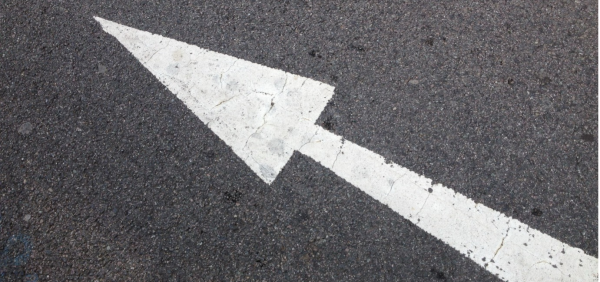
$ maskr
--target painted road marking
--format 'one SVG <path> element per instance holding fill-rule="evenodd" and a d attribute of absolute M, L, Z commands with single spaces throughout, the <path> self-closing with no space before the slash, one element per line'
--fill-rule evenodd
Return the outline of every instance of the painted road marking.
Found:
<path fill-rule="evenodd" d="M 155 76 L 165 85 L 241 158 L 263 180 L 269 184 L 273 181 L 292 155 L 295 149 L 309 140 L 316 130 L 313 125 L 333 94 L 334 87 L 323 83 L 256 64 L 229 56 L 206 50 L 185 43 L 144 32 L 96 18 L 102 25 L 105 31 L 116 37 Z"/>
<path fill-rule="evenodd" d="M 221 138 L 261 179 L 270 184 L 296 150 L 320 163 L 350 183 L 379 201 L 505 281 L 598 281 L 598 259 L 557 240 L 514 219 L 475 202 L 440 184 L 432 185 L 432 181 L 396 164 L 388 163 L 380 156 L 314 124 L 327 102 L 332 97 L 334 88 L 326 84 L 170 39 L 128 27 L 96 17 L 104 30 L 116 38 L 155 76 Z"/>

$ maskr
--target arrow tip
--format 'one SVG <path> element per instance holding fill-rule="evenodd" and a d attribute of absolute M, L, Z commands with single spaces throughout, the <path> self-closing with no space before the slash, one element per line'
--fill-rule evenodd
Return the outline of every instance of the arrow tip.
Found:
<path fill-rule="evenodd" d="M 306 144 L 315 133 L 317 128 L 314 123 L 334 93 L 334 87 L 314 80 L 271 68 L 223 54 L 207 50 L 172 39 L 118 24 L 98 17 L 93 18 L 101 24 L 104 31 L 112 35 L 135 56 L 142 65 L 147 69 L 175 95 L 218 136 L 264 181 L 269 184 L 273 182 L 294 151 Z"/>

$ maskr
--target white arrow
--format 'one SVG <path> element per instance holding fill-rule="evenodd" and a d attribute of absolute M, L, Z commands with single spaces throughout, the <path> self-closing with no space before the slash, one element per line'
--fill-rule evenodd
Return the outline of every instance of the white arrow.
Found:
<path fill-rule="evenodd" d="M 438 184 L 432 186 L 432 181 L 399 165 L 387 163 L 382 157 L 318 126 L 315 122 L 334 92 L 334 87 L 314 80 L 267 67 L 115 23 L 96 17 L 104 30 L 119 40 L 130 52 L 238 155 L 261 179 L 270 184 L 296 150 L 313 159 L 424 230 L 444 242 L 500 278 L 507 281 L 598 281 L 598 259 L 532 228 L 521 222 L 473 201 L 451 189 Z"/>

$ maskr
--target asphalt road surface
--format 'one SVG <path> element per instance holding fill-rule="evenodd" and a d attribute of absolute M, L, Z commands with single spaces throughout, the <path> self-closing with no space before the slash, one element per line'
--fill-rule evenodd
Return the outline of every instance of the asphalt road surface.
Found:
<path fill-rule="evenodd" d="M 598 4 L 593 1 L 496 1 L 439 3 L 435 1 L 220 1 L 164 3 L 157 1 L 7 1 L 0 2 L 0 281 L 500 281 L 498 278 L 304 155 L 296 152 L 272 185 L 265 184 L 216 135 L 94 20 L 95 16 L 333 85 L 336 93 L 316 123 L 330 131 L 528 225 L 593 256 L 598 257 Z"/>

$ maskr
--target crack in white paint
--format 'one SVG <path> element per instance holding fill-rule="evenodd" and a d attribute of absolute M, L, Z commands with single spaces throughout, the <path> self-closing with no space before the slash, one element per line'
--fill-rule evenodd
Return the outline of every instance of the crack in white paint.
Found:
<path fill-rule="evenodd" d="M 168 47 L 170 43 L 170 41 L 168 41 L 166 45 L 163 47 L 158 49 L 147 59 L 145 63 L 146 63 L 150 62 L 155 55 L 159 52 L 164 50 L 164 49 L 168 48 Z"/>
<path fill-rule="evenodd" d="M 270 107 L 268 111 L 264 114 L 262 118 L 263 118 L 263 123 L 262 125 L 258 127 L 257 132 L 267 123 L 266 118 L 266 117 L 273 109 L 275 105 L 273 101 L 274 101 L 275 97 L 273 97 L 270 102 Z"/>
<path fill-rule="evenodd" d="M 334 168 L 340 154 L 342 154 L 343 147 L 344 143 L 343 142 L 339 148 L 339 150 L 335 157 L 335 159 L 331 165 L 332 170 Z"/>
<path fill-rule="evenodd" d="M 500 245 L 496 250 L 493 256 L 490 260 L 490 262 L 493 262 L 494 259 L 498 253 L 502 248 L 504 245 L 504 241 L 508 236 L 509 229 L 508 231 L 507 229 L 507 232 L 505 236 L 503 237 L 501 243 L 500 241 Z"/>
<path fill-rule="evenodd" d="M 220 75 L 219 80 L 220 84 L 220 88 L 223 89 L 222 81 L 223 75 L 230 71 L 233 66 L 239 61 L 239 59 L 235 59 L 237 60 L 234 60 L 232 64 L 223 72 Z"/>
<path fill-rule="evenodd" d="M 288 75 L 289 74 L 285 73 L 285 77 L 284 86 L 283 84 L 281 91 L 277 94 L 280 95 L 284 92 L 286 86 L 287 86 L 288 79 Z M 305 79 L 304 81 L 300 87 L 298 88 L 301 88 L 304 84 L 306 81 Z"/>
<path fill-rule="evenodd" d="M 266 117 L 273 108 L 274 104 L 273 105 L 273 101 L 275 97 L 273 95 L 273 98 L 271 98 L 271 105 L 269 109 L 262 117 L 263 122 L 262 123 L 260 126 L 258 126 L 254 132 L 255 133 L 250 134 L 245 143 L 243 149 L 246 149 L 248 145 L 248 143 L 254 134 L 256 134 L 266 125 L 267 121 L 266 122 Z M 260 92 L 261 93 L 267 94 L 268 93 Z M 252 152 L 249 153 L 252 154 Z"/>
<path fill-rule="evenodd" d="M 308 80 L 308 78 L 306 78 L 302 83 L 300 87 L 301 89 Z"/>
<path fill-rule="evenodd" d="M 306 142 L 299 147 L 298 150 L 298 151 L 302 151 L 303 147 L 311 143 L 313 143 L 313 140 L 315 137 L 319 132 L 320 129 L 321 131 L 321 128 L 316 128 L 314 132 L 307 142 Z M 317 141 L 320 142 L 322 141 Z"/>
<path fill-rule="evenodd" d="M 535 263 L 529 267 L 528 272 L 531 272 L 531 269 L 540 264 L 546 264 L 548 265 L 556 271 L 558 271 L 562 274 L 559 281 L 564 281 L 564 278 L 568 276 L 570 279 L 570 274 L 569 276 L 567 275 L 560 269 L 555 265 L 554 265 L 550 262 L 543 260 L 542 260 Z M 552 279 L 553 277 L 549 276 L 549 273 L 546 273 L 546 278 Z M 594 281 L 598 281 L 598 277 L 597 274 Z M 540 281 L 550 281 L 548 280 L 537 280 Z M 576 280 L 572 280 L 568 279 L 570 280 L 565 280 L 568 281 L 574 281 Z M 552 281 L 558 281 L 553 279 Z"/>
<path fill-rule="evenodd" d="M 500 220 L 500 216 L 502 215 L 498 215 L 498 216 L 494 221 L 493 219 L 490 223 L 497 229 L 500 230 L 500 229 L 495 223 L 495 222 Z"/>
<path fill-rule="evenodd" d="M 418 217 L 421 212 L 426 205 L 429 198 L 430 198 L 431 194 L 431 192 L 425 199 L 425 200 L 423 204 L 419 210 L 415 215 L 415 217 Z"/>
<path fill-rule="evenodd" d="M 270 101 L 270 106 L 269 108 L 262 117 L 263 122 L 262 123 L 255 131 L 254 133 L 249 136 L 244 145 L 243 149 L 246 149 L 249 141 L 252 137 L 253 135 L 258 133 L 267 123 L 266 116 L 272 111 L 274 107 L 275 106 L 274 101 L 277 96 L 269 93 L 256 91 L 258 92 L 255 93 L 260 93 L 265 94 L 272 97 Z M 285 88 L 287 84 L 288 77 L 286 73 L 285 78 L 284 84 L 282 87 L 280 91 L 277 95 L 281 95 L 285 89 Z M 250 152 L 250 155 L 252 155 L 252 152 Z"/>
<path fill-rule="evenodd" d="M 220 102 L 216 105 L 211 108 L 212 109 L 216 108 L 234 99 L 235 98 L 240 97 L 238 96 L 243 96 L 243 94 L 238 94 L 240 95 L 236 95 L 226 99 Z"/>
<path fill-rule="evenodd" d="M 400 176 L 391 183 L 389 190 L 386 195 L 388 195 L 392 192 L 393 188 L 397 181 L 401 179 L 404 175 L 403 173 L 401 176 Z"/>

